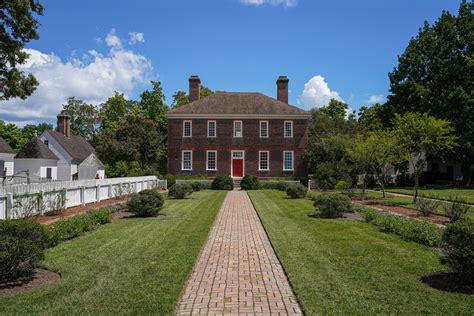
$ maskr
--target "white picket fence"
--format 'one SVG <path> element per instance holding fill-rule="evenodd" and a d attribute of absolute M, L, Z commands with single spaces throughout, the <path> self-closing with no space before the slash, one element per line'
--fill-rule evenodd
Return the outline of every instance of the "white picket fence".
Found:
<path fill-rule="evenodd" d="M 161 180 L 154 176 L 114 178 L 95 180 L 88 180 L 66 181 L 43 183 L 19 184 L 0 187 L 0 219 L 17 218 L 35 215 L 39 215 L 60 208 L 68 208 L 101 201 L 141 191 L 147 189 L 158 188 L 167 189 L 167 180 Z"/>

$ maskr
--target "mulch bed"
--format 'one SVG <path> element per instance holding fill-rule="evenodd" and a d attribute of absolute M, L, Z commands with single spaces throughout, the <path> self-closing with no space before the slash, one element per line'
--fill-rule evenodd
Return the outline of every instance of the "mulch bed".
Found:
<path fill-rule="evenodd" d="M 6 283 L 0 284 L 0 296 L 18 294 L 28 292 L 41 287 L 47 284 L 50 284 L 56 282 L 60 279 L 60 274 L 52 271 L 40 268 L 36 268 L 32 277 L 18 280 Z"/>
<path fill-rule="evenodd" d="M 388 205 L 373 201 L 369 200 L 364 200 L 353 198 L 352 200 L 356 203 L 363 205 L 370 206 L 388 211 L 415 219 L 427 221 L 436 224 L 446 225 L 450 223 L 450 219 L 444 216 L 432 214 L 431 216 L 424 216 L 418 212 L 414 210 L 398 206 Z"/>
<path fill-rule="evenodd" d="M 449 292 L 459 293 L 471 295 L 474 295 L 474 283 L 465 283 L 465 279 L 453 273 L 445 272 L 427 275 L 421 278 L 421 282 L 433 288 L 444 291 Z"/>

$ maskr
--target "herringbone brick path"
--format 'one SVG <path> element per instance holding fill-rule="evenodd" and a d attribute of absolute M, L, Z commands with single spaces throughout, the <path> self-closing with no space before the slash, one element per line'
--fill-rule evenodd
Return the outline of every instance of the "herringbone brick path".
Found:
<path fill-rule="evenodd" d="M 230 191 L 227 195 L 203 251 L 200 256 L 177 309 L 179 315 L 292 315 L 298 315 L 302 314 L 300 307 L 291 289 L 288 281 L 271 245 L 246 191 Z"/>

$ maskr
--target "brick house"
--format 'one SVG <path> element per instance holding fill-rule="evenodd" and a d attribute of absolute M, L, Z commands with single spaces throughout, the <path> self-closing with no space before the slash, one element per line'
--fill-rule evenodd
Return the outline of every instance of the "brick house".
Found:
<path fill-rule="evenodd" d="M 261 178 L 292 176 L 307 176 L 307 166 L 303 159 L 303 154 L 307 146 L 308 131 L 307 124 L 311 113 L 288 104 L 288 77 L 280 76 L 277 81 L 277 100 L 259 93 L 223 92 L 200 99 L 200 78 L 192 75 L 189 79 L 189 104 L 168 111 L 168 168 L 170 173 L 180 175 L 206 174 L 210 177 L 221 175 L 230 175 L 236 179 L 247 175 L 255 175 Z"/>

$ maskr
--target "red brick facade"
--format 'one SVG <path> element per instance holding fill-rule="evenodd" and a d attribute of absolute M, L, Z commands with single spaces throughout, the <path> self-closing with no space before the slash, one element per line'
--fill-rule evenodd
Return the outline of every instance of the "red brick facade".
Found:
<path fill-rule="evenodd" d="M 264 177 L 305 176 L 308 172 L 302 156 L 307 146 L 307 119 L 292 119 L 290 115 L 287 119 L 261 119 L 268 122 L 268 137 L 264 138 L 260 137 L 260 119 L 241 119 L 236 117 L 235 120 L 242 120 L 242 137 L 234 137 L 234 119 L 210 119 L 216 122 L 216 137 L 208 137 L 208 119 L 197 118 L 193 120 L 191 115 L 189 119 L 168 118 L 169 136 L 168 167 L 171 174 L 184 175 L 207 174 L 210 178 L 219 175 L 231 175 L 232 151 L 244 151 L 244 175 L 254 175 Z M 269 171 L 264 171 L 259 170 L 259 151 L 269 151 Z M 293 151 L 293 171 L 285 171 L 283 167 L 283 151 Z M 182 150 L 192 151 L 192 170 L 182 170 Z M 213 171 L 207 170 L 207 151 L 217 151 L 217 170 Z M 192 120 L 192 136 L 183 138 L 183 124 L 184 120 Z M 293 121 L 293 137 L 284 137 L 284 121 Z"/>

